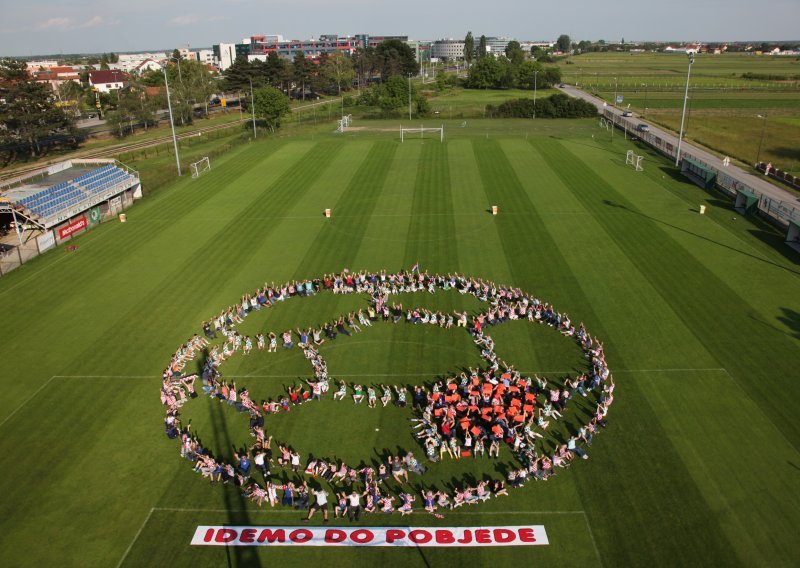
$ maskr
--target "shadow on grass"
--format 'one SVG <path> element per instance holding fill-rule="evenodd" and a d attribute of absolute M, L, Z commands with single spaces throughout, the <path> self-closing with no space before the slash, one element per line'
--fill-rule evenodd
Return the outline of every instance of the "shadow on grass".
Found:
<path fill-rule="evenodd" d="M 790 328 L 792 336 L 800 340 L 800 312 L 784 307 L 785 308 L 781 308 L 783 315 L 779 316 L 777 319 Z"/>
<path fill-rule="evenodd" d="M 604 198 L 603 203 L 607 206 L 623 210 L 628 212 L 648 219 L 657 223 L 671 228 L 726 249 L 761 262 L 778 268 L 793 274 L 800 275 L 800 271 L 784 266 L 780 264 L 734 247 L 714 240 L 707 237 L 669 223 L 656 218 L 639 211 L 631 209 L 626 206 Z M 751 231 L 758 239 L 757 232 Z M 780 252 L 791 259 L 788 255 Z"/>
<path fill-rule="evenodd" d="M 223 488 L 223 496 L 228 518 L 228 525 L 250 525 L 250 514 L 247 509 L 247 500 L 242 494 L 242 489 L 232 485 Z M 240 451 L 232 442 L 224 414 L 229 406 L 214 399 L 209 399 L 211 424 L 216 448 L 234 448 L 236 452 Z M 236 547 L 226 547 L 226 555 L 229 566 L 250 566 L 257 567 L 261 566 L 256 548 L 234 546 Z"/>

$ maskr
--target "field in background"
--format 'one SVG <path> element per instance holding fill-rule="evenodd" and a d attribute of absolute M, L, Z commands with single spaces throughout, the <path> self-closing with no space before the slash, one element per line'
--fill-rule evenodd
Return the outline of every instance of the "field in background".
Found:
<path fill-rule="evenodd" d="M 722 155 L 728 155 L 752 167 L 758 157 L 796 175 L 800 175 L 800 82 L 796 79 L 781 81 L 749 80 L 741 76 L 746 73 L 793 76 L 800 76 L 800 61 L 794 57 L 762 56 L 738 54 L 713 55 L 699 54 L 692 67 L 687 114 L 686 137 Z M 641 54 L 606 53 L 574 56 L 570 65 L 562 64 L 564 82 L 578 85 L 612 103 L 615 92 L 624 97 L 623 107 L 630 105 L 632 110 L 652 121 L 675 131 L 679 130 L 687 67 L 686 54 Z M 764 135 L 760 155 L 758 149 L 763 131 Z"/>
<path fill-rule="evenodd" d="M 790 566 L 798 555 L 798 401 L 792 396 L 800 336 L 799 259 L 770 227 L 739 217 L 725 201 L 684 182 L 667 162 L 647 152 L 642 174 L 623 166 L 629 142 L 607 139 L 594 120 L 555 121 L 461 120 L 445 121 L 446 141 L 397 139 L 398 121 L 369 121 L 369 129 L 336 136 L 329 125 L 285 130 L 282 136 L 239 145 L 212 161 L 212 170 L 195 181 L 186 176 L 128 211 L 128 223 L 108 223 L 75 240 L 77 252 L 52 251 L 0 280 L 0 309 L 10 324 L 2 334 L 7 357 L 0 373 L 0 451 L 5 457 L 0 489 L 0 553 L 8 565 L 251 565 L 368 562 L 390 566 L 511 565 L 540 562 L 555 566 L 688 565 Z M 297 511 L 252 507 L 232 487 L 209 487 L 178 455 L 178 444 L 164 437 L 158 393 L 161 371 L 178 345 L 198 329 L 200 322 L 261 284 L 349 269 L 398 270 L 418 262 L 425 270 L 478 275 L 522 287 L 555 304 L 603 339 L 618 387 L 608 430 L 597 436 L 589 456 L 546 483 L 536 483 L 478 507 L 460 509 L 440 521 L 421 513 L 402 520 L 414 525 L 545 524 L 552 545 L 533 549 L 453 550 L 242 549 L 192 548 L 187 544 L 197 524 L 297 524 Z M 403 326 L 383 327 L 327 346 L 333 375 L 373 374 L 376 379 L 410 383 L 475 361 L 467 336 Z M 394 408 L 384 412 L 325 401 L 267 422 L 267 429 L 296 443 L 304 455 L 332 446 L 345 457 L 370 460 L 374 451 L 409 445 L 406 414 Z M 569 345 L 537 328 L 507 325 L 493 330 L 498 353 L 529 371 L 552 372 L 579 365 Z M 254 354 L 223 369 L 258 398 L 274 396 L 306 369 L 298 353 Z M 309 300 L 294 300 L 247 321 L 247 331 L 314 324 L 359 304 L 355 296 L 322 296 Z M 201 397 L 184 409 L 205 441 L 222 452 L 249 440 L 241 418 Z M 464 461 L 444 464 L 432 479 L 446 482 L 473 469 Z M 442 293 L 416 300 L 451 310 L 464 300 Z M 501 475 L 507 453 L 495 465 L 487 461 L 474 471 Z M 399 517 L 375 516 L 364 524 L 399 524 Z M 500 216 L 488 215 L 489 205 L 500 205 Z M 321 216 L 324 206 L 334 209 L 331 220 Z M 696 214 L 699 204 L 710 206 L 706 216 Z"/>

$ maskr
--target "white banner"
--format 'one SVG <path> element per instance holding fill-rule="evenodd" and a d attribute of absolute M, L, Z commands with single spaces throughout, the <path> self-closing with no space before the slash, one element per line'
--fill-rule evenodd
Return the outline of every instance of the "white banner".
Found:
<path fill-rule="evenodd" d="M 47 231 L 47 232 L 37 237 L 37 243 L 40 254 L 51 248 L 55 246 L 55 237 L 53 231 Z"/>
<path fill-rule="evenodd" d="M 191 542 L 192 545 L 220 546 L 383 546 L 406 547 L 460 547 L 548 545 L 549 541 L 543 525 L 526 525 L 522 526 L 459 527 L 382 527 L 338 528 L 298 526 L 276 527 L 250 526 L 198 526 Z"/>

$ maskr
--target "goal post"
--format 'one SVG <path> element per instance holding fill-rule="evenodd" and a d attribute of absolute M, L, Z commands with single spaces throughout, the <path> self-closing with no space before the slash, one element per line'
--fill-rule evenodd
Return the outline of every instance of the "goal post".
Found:
<path fill-rule="evenodd" d="M 439 134 L 440 142 L 443 142 L 444 138 L 444 128 L 442 124 L 440 127 L 430 127 L 408 128 L 404 128 L 401 124 L 400 129 L 400 138 L 403 143 L 408 134 L 415 134 L 419 132 L 421 140 L 424 137 L 425 132 L 436 132 Z"/>
<path fill-rule="evenodd" d="M 190 164 L 191 178 L 197 178 L 203 173 L 211 169 L 209 157 L 203 157 L 202 159 L 196 162 Z"/>
<path fill-rule="evenodd" d="M 626 152 L 626 159 L 625 163 L 634 167 L 635 171 L 643 171 L 642 162 L 644 156 L 635 154 L 631 149 Z"/>

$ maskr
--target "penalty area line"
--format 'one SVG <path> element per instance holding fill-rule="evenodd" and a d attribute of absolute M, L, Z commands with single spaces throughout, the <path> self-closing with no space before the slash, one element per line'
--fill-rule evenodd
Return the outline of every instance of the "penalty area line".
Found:
<path fill-rule="evenodd" d="M 50 383 L 56 376 L 52 376 L 46 381 L 32 394 L 24 401 L 18 406 L 4 419 L 0 423 L 0 427 L 1 427 L 20 411 L 24 406 L 34 398 L 46 387 L 50 384 Z"/>
<path fill-rule="evenodd" d="M 151 507 L 148 513 L 135 535 L 133 539 L 127 548 L 117 564 L 117 568 L 119 568 L 123 563 L 140 536 L 144 528 L 154 512 L 155 508 Z"/>

